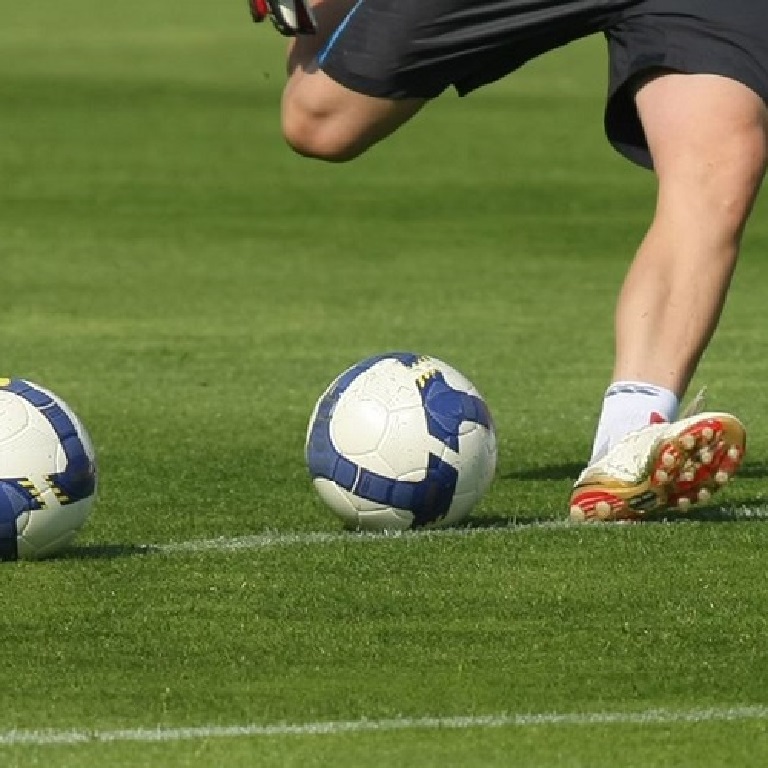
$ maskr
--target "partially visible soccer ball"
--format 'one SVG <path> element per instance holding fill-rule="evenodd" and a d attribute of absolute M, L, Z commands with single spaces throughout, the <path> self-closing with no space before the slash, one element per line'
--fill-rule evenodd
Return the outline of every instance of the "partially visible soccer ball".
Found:
<path fill-rule="evenodd" d="M 306 460 L 316 490 L 348 528 L 367 530 L 402 530 L 414 527 L 446 527 L 464 520 L 492 483 L 497 455 L 495 432 L 488 406 L 470 381 L 453 368 L 436 358 L 396 352 L 368 358 L 349 368 L 333 381 L 317 402 L 309 424 L 306 443 Z"/>
<path fill-rule="evenodd" d="M 96 492 L 96 473 L 94 449 L 85 428 L 69 406 L 51 392 L 25 380 L 0 378 L 0 560 L 38 559 L 57 554 L 74 538 L 89 516 Z"/>

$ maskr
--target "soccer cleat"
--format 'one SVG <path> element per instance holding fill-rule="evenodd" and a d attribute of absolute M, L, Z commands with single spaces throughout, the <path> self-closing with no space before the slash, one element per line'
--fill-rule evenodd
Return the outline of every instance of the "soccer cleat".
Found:
<path fill-rule="evenodd" d="M 295 36 L 301 34 L 315 34 L 317 27 L 315 18 L 311 8 L 306 0 L 248 0 L 252 18 L 254 22 L 261 22 L 269 18 L 280 33 L 286 36 Z"/>
<path fill-rule="evenodd" d="M 570 517 L 573 522 L 596 521 L 639 521 L 649 512 L 677 509 L 684 512 L 696 503 L 708 501 L 714 492 L 726 484 L 737 470 L 745 453 L 746 437 L 744 427 L 736 417 L 726 413 L 709 412 L 688 417 L 672 423 L 655 423 L 629 434 L 609 451 L 604 457 L 585 469 L 575 484 L 570 501 Z"/>

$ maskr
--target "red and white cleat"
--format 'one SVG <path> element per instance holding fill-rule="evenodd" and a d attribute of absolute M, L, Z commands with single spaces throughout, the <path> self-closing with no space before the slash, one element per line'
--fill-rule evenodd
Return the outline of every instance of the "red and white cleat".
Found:
<path fill-rule="evenodd" d="M 655 423 L 629 434 L 601 459 L 585 469 L 574 486 L 570 501 L 570 517 L 572 521 L 639 521 L 649 512 L 677 509 L 684 512 L 697 503 L 707 502 L 716 491 L 727 483 L 738 469 L 745 452 L 746 434 L 743 424 L 731 414 L 711 412 L 699 414 L 670 423 Z"/>

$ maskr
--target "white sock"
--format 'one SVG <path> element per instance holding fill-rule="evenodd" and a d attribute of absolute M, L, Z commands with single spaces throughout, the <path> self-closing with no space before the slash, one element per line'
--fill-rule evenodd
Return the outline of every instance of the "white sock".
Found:
<path fill-rule="evenodd" d="M 618 381 L 612 383 L 606 391 L 593 445 L 590 464 L 599 459 L 628 433 L 658 421 L 672 421 L 676 418 L 680 404 L 677 396 L 672 391 L 656 385 L 634 381 Z"/>

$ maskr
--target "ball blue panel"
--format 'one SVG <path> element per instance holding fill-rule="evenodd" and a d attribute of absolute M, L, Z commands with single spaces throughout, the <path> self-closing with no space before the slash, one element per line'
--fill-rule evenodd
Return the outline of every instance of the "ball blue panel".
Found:
<path fill-rule="evenodd" d="M 486 404 L 481 398 L 463 391 L 452 388 L 439 371 L 425 381 L 419 381 L 419 387 L 426 416 L 428 432 L 457 453 L 459 449 L 459 430 L 462 423 L 470 422 L 479 424 L 489 429 L 493 428 L 491 417 Z"/>
<path fill-rule="evenodd" d="M 51 483 L 63 492 L 65 499 L 61 503 L 70 503 L 90 497 L 95 492 L 96 482 L 96 473 L 94 465 L 87 453 L 73 421 L 63 408 L 47 393 L 37 388 L 25 380 L 13 379 L 3 388 L 19 396 L 31 404 L 48 420 L 59 439 L 67 460 L 65 471 L 50 476 Z"/>
<path fill-rule="evenodd" d="M 15 480 L 0 480 L 0 561 L 16 560 L 18 556 L 17 547 L 17 518 L 24 512 L 39 508 L 39 504 L 33 496 Z"/>

